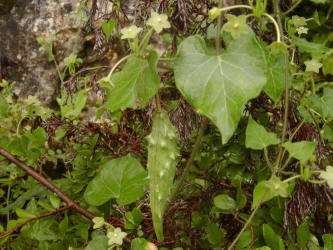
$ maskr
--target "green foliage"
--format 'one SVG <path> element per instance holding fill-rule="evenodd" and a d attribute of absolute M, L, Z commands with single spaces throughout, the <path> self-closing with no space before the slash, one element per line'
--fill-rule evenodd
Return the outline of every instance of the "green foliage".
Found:
<path fill-rule="evenodd" d="M 195 5 L 179 5 L 179 1 L 168 1 L 167 5 L 160 6 L 160 1 L 155 0 L 150 3 L 153 9 L 144 4 L 135 5 L 139 15 L 134 25 L 124 26 L 128 21 L 122 11 L 122 1 L 113 1 L 112 8 L 95 27 L 121 59 L 107 73 L 105 67 L 90 68 L 75 45 L 71 54 L 58 63 L 60 55 L 53 44 L 55 38 L 47 39 L 39 37 L 37 41 L 55 66 L 61 83 L 56 109 L 45 108 L 35 95 L 22 99 L 15 95 L 15 84 L 4 80 L 0 84 L 0 147 L 34 169 L 36 174 L 30 176 L 12 162 L 0 155 L 0 195 L 1 233 L 13 229 L 0 242 L 2 249 L 136 249 L 155 250 L 162 242 L 160 249 L 286 249 L 332 249 L 332 233 L 327 230 L 332 224 L 330 199 L 333 177 L 332 157 L 333 133 L 332 33 L 329 27 L 332 23 L 332 3 L 323 0 L 291 1 L 299 8 L 293 8 L 291 3 L 269 2 L 265 0 L 249 1 L 249 5 L 232 5 L 222 8 L 214 7 L 206 13 Z M 88 25 L 93 20 L 94 6 L 86 0 L 79 5 L 77 16 Z M 49 181 L 76 202 L 68 209 L 64 197 L 47 188 Z M 157 49 L 158 40 L 163 38 L 163 50 Z M 218 19 L 225 16 L 228 20 L 222 25 Z M 165 13 L 158 13 L 153 10 L 163 9 Z M 320 214 L 320 223 L 313 217 Z M 42 182 L 39 173 L 45 177 Z"/>
<path fill-rule="evenodd" d="M 97 206 L 101 205 L 108 201 L 112 198 L 116 198 L 118 204 L 128 204 L 133 202 L 142 196 L 147 183 L 145 179 L 147 176 L 146 171 L 142 167 L 140 163 L 132 157 L 130 155 L 109 161 L 103 164 L 99 173 L 89 184 L 85 192 L 85 199 L 89 204 Z"/>
<path fill-rule="evenodd" d="M 177 87 L 188 101 L 195 107 L 197 112 L 207 116 L 216 124 L 220 131 L 222 136 L 222 142 L 226 144 L 234 132 L 241 116 L 243 106 L 248 100 L 257 96 L 266 82 L 266 78 L 263 71 L 260 57 L 261 49 L 252 31 L 241 36 L 235 40 L 231 39 L 226 36 L 227 50 L 218 56 L 212 54 L 211 48 L 207 47 L 204 40 L 198 36 L 189 37 L 181 43 L 175 62 L 175 78 Z"/>

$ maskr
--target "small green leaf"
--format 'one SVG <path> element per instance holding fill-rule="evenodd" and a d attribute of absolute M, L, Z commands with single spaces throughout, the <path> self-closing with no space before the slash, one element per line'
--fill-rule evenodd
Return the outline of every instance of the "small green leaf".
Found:
<path fill-rule="evenodd" d="M 108 42 L 111 35 L 111 33 L 115 27 L 115 21 L 111 19 L 107 22 L 103 22 L 102 25 L 102 29 L 106 37 L 107 42 Z"/>
<path fill-rule="evenodd" d="M 316 96 L 318 95 L 311 95 L 309 98 L 310 102 L 311 100 L 312 108 L 314 109 L 324 118 L 333 118 L 333 89 L 329 88 L 324 88 L 323 91 L 323 96 L 321 97 Z"/>
<path fill-rule="evenodd" d="M 93 228 L 96 229 L 103 227 L 105 223 L 105 221 L 103 217 L 94 217 L 92 220 L 94 224 Z"/>
<path fill-rule="evenodd" d="M 220 209 L 227 212 L 232 212 L 236 210 L 236 203 L 234 199 L 229 196 L 225 194 L 223 194 L 216 196 L 214 199 L 214 205 Z"/>
<path fill-rule="evenodd" d="M 290 155 L 290 157 L 296 158 L 297 159 L 304 163 L 308 161 L 309 160 L 314 160 L 314 156 L 313 153 L 316 147 L 317 143 L 315 142 L 303 141 L 299 141 L 301 142 L 294 142 L 296 143 L 288 142 L 284 143 L 283 146 L 284 147 L 286 148 Z"/>
<path fill-rule="evenodd" d="M 87 98 L 87 91 L 85 90 L 80 90 L 79 92 L 73 95 L 73 98 L 69 97 L 66 104 L 65 100 L 66 98 L 62 99 L 64 100 L 58 99 L 57 100 L 60 106 L 62 118 L 67 118 L 71 120 L 73 120 L 78 117 L 82 110 L 85 106 Z"/>
<path fill-rule="evenodd" d="M 30 212 L 20 208 L 16 209 L 16 211 L 17 216 L 18 216 L 22 218 L 31 218 L 36 217 L 36 215 Z"/>
<path fill-rule="evenodd" d="M 252 241 L 252 237 L 251 230 L 247 229 L 249 230 L 247 230 L 242 234 L 237 243 L 235 250 L 242 250 L 248 246 L 251 242 Z"/>
<path fill-rule="evenodd" d="M 217 246 L 221 246 L 222 244 L 225 240 L 224 232 L 214 223 L 209 221 L 207 225 L 206 230 L 208 240 L 212 245 Z"/>
<path fill-rule="evenodd" d="M 147 174 L 139 162 L 132 157 L 128 155 L 127 156 L 109 161 L 103 165 L 101 170 L 93 180 L 89 184 L 84 194 L 84 196 L 87 202 L 92 205 L 98 206 L 103 204 L 112 198 L 116 198 L 118 204 L 123 204 L 121 205 L 129 204 L 140 198 L 144 194 L 144 190 L 147 185 L 147 181 L 146 180 Z"/>
<path fill-rule="evenodd" d="M 52 193 L 49 197 L 51 204 L 54 208 L 58 209 L 60 207 L 61 201 L 58 197 L 53 194 Z"/>
<path fill-rule="evenodd" d="M 308 222 L 304 222 L 298 227 L 296 231 L 297 239 L 298 246 L 301 248 L 305 248 L 307 244 L 309 237 L 310 233 L 309 231 L 309 227 L 307 223 Z"/>
<path fill-rule="evenodd" d="M 324 243 L 324 250 L 328 250 L 333 249 L 333 235 L 331 234 L 324 234 L 323 236 L 322 234 L 322 238 Z"/>
<path fill-rule="evenodd" d="M 285 210 L 278 207 L 272 207 L 270 210 L 270 214 L 273 220 L 278 223 L 281 224 L 283 223 L 284 211 Z"/>
<path fill-rule="evenodd" d="M 6 118 L 8 114 L 9 108 L 9 106 L 4 96 L 0 93 L 0 118 Z"/>
<path fill-rule="evenodd" d="M 142 214 L 140 210 L 138 208 L 134 208 L 131 212 L 127 212 L 125 213 L 125 217 L 126 217 L 128 221 L 135 225 L 140 225 L 142 221 Z"/>
<path fill-rule="evenodd" d="M 102 250 L 107 250 L 108 248 L 108 238 L 104 235 L 100 235 L 98 236 L 89 242 L 88 246 L 84 249 L 87 250 L 97 250 L 95 249 Z"/>
<path fill-rule="evenodd" d="M 223 26 L 223 30 L 232 34 L 230 35 L 235 39 L 239 38 L 241 34 L 246 34 L 249 32 L 249 28 L 246 23 L 247 16 L 243 15 L 236 16 L 229 14 L 227 14 L 227 16 L 228 22 Z"/>
<path fill-rule="evenodd" d="M 246 147 L 254 149 L 260 150 L 270 145 L 274 145 L 279 143 L 280 141 L 275 134 L 271 132 L 267 132 L 264 127 L 255 122 L 252 118 L 253 117 L 249 117 L 248 125 L 246 131 L 246 139 L 245 143 Z"/>
<path fill-rule="evenodd" d="M 148 245 L 148 241 L 146 239 L 142 238 L 136 238 L 131 241 L 131 250 L 145 250 L 146 248 L 147 243 Z"/>
<path fill-rule="evenodd" d="M 107 91 L 107 102 L 105 106 L 108 109 L 112 111 L 122 110 L 128 108 L 144 108 L 148 102 L 156 93 L 160 86 L 160 82 L 156 67 L 158 56 L 156 51 L 151 51 L 148 57 L 148 60 L 137 57 L 130 57 L 123 69 L 119 72 L 112 75 L 111 80 L 114 86 L 114 87 Z"/>
<path fill-rule="evenodd" d="M 208 116 L 220 130 L 222 137 L 222 143 L 226 143 L 230 138 L 235 130 L 241 117 L 244 104 L 250 99 L 256 97 L 266 83 L 266 78 L 264 74 L 264 66 L 261 56 L 263 52 L 256 39 L 252 31 L 249 30 L 248 34 L 243 35 L 236 39 L 231 39 L 229 35 L 223 32 L 227 48 L 220 57 L 211 53 L 211 48 L 206 45 L 203 39 L 199 36 L 192 36 L 184 40 L 181 44 L 179 48 L 174 67 L 176 84 L 178 88 L 188 102 L 193 105 L 198 113 Z"/>
<path fill-rule="evenodd" d="M 324 53 L 330 50 L 321 43 L 316 43 L 307 41 L 306 39 L 294 37 L 294 41 L 296 46 L 298 46 L 301 52 L 304 52 L 312 54 L 320 53 Z"/>
<path fill-rule="evenodd" d="M 324 179 L 324 181 L 325 179 L 330 188 L 333 188 L 333 168 L 332 166 L 328 166 L 327 165 L 325 173 L 323 170 L 320 174 L 320 177 Z"/>
<path fill-rule="evenodd" d="M 241 185 L 240 185 L 237 187 L 236 200 L 237 209 L 242 209 L 246 205 L 247 199 L 245 195 L 243 193 L 241 187 Z"/>
<path fill-rule="evenodd" d="M 324 59 L 323 60 L 323 68 L 322 68 L 324 75 L 331 74 L 329 75 L 333 75 L 333 56 L 329 56 L 331 57 L 328 57 Z M 1 106 L 1 101 L 0 104 Z"/>
<path fill-rule="evenodd" d="M 272 228 L 268 224 L 264 224 L 263 227 L 263 233 L 264 239 L 267 245 L 273 250 L 283 250 L 285 249 L 281 237 L 276 234 Z"/>
<path fill-rule="evenodd" d="M 261 198 L 263 194 L 266 189 L 266 181 L 260 181 L 255 187 L 253 193 L 253 201 L 251 207 L 252 210 L 258 205 Z M 267 190 L 263 199 L 262 198 L 262 203 L 263 203 L 271 199 L 275 196 L 268 188 Z"/>

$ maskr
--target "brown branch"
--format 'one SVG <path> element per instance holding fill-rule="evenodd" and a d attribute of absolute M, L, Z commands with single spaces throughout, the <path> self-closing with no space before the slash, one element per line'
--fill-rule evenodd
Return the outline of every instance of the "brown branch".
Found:
<path fill-rule="evenodd" d="M 0 235 L 0 239 L 6 237 L 14 232 L 26 224 L 31 221 L 40 219 L 46 217 L 50 216 L 68 209 L 72 207 L 68 206 L 66 206 L 59 209 L 34 217 L 28 219 L 11 229 L 7 231 Z"/>
<path fill-rule="evenodd" d="M 65 194 L 53 184 L 44 177 L 38 173 L 33 169 L 9 153 L 1 147 L 0 148 L 0 154 L 6 158 L 11 162 L 15 164 L 47 188 L 54 193 L 62 200 L 68 205 L 68 207 L 72 208 L 86 217 L 90 219 L 92 219 L 96 216 L 75 202 Z"/>

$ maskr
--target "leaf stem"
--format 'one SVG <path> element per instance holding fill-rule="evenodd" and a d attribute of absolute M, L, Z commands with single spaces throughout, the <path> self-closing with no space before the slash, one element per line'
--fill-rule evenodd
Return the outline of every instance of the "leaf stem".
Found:
<path fill-rule="evenodd" d="M 296 175 L 294 176 L 293 176 L 287 179 L 283 180 L 283 183 L 287 183 L 293 180 L 301 177 L 301 175 Z"/>
<path fill-rule="evenodd" d="M 281 13 L 281 15 L 286 15 L 293 11 L 302 1 L 303 0 L 299 0 L 287 10 L 286 11 Z"/>
<path fill-rule="evenodd" d="M 241 230 L 228 248 L 228 250 L 232 250 L 233 248 L 236 244 L 243 233 L 248 227 L 250 224 L 252 220 L 256 214 L 257 211 L 260 207 L 265 195 L 266 195 L 267 189 L 267 187 L 265 187 L 264 191 L 259 200 L 258 204 L 251 214 L 250 216 Z"/>
<path fill-rule="evenodd" d="M 275 27 L 277 38 L 277 42 L 281 42 L 281 35 L 278 23 L 276 21 L 272 16 L 266 13 L 262 14 L 267 17 L 273 24 Z"/>
<path fill-rule="evenodd" d="M 216 56 L 219 56 L 220 54 L 221 39 L 220 35 L 222 26 L 222 15 L 219 15 L 217 21 L 216 39 L 216 45 L 215 43 L 216 52 Z M 223 1 L 221 0 L 219 0 L 218 7 L 218 8 L 222 8 L 222 12 L 223 11 L 222 4 L 223 6 Z"/>
<path fill-rule="evenodd" d="M 124 61 L 133 56 L 133 54 L 130 54 L 126 56 L 119 60 L 113 67 L 107 77 L 108 78 L 110 79 L 113 73 L 118 66 Z"/>

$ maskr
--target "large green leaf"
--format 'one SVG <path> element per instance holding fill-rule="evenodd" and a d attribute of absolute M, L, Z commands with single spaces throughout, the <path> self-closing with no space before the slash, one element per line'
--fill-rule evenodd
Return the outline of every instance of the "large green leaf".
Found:
<path fill-rule="evenodd" d="M 155 51 L 151 51 L 147 60 L 140 57 L 130 57 L 122 70 L 111 77 L 111 80 L 114 85 L 112 89 L 108 91 L 107 98 L 106 108 L 114 111 L 127 108 L 137 108 L 146 106 L 146 105 L 150 98 L 154 96 L 160 86 L 160 82 L 156 67 L 158 56 Z"/>
<path fill-rule="evenodd" d="M 264 74 L 264 65 L 261 58 L 262 50 L 252 31 L 247 34 L 243 34 L 237 39 L 231 39 L 230 35 L 223 33 L 227 48 L 221 55 L 217 56 L 213 53 L 211 48 L 208 48 L 203 39 L 199 36 L 192 36 L 186 39 L 181 44 L 175 62 L 175 77 L 177 87 L 188 101 L 193 105 L 198 113 L 205 115 L 211 119 L 218 127 L 222 135 L 222 142 L 225 143 L 229 140 L 237 126 L 239 120 L 241 116 L 244 104 L 250 99 L 256 97 L 260 92 L 266 82 L 266 78 Z"/>
<path fill-rule="evenodd" d="M 144 190 L 147 185 L 147 179 L 146 181 L 147 174 L 139 162 L 132 157 L 128 155 L 127 156 L 109 161 L 104 164 L 101 170 L 98 174 L 89 184 L 84 195 L 87 202 L 92 205 L 98 206 L 103 204 L 112 198 L 117 198 L 117 203 L 125 205 L 133 202 L 138 199 L 144 194 Z"/>
<path fill-rule="evenodd" d="M 246 147 L 254 149 L 260 150 L 270 145 L 274 145 L 279 143 L 280 141 L 276 135 L 277 134 L 275 134 L 271 132 L 267 132 L 265 128 L 257 123 L 250 116 L 248 123 L 248 125 L 246 131 L 246 139 L 245 143 Z"/>
<path fill-rule="evenodd" d="M 281 54 L 275 58 L 270 54 L 271 55 L 266 55 L 267 57 L 267 70 L 266 68 L 267 82 L 265 86 L 264 85 L 264 90 L 265 92 L 275 103 L 279 101 L 281 94 L 285 88 L 285 84 L 284 65 L 284 58 Z"/>
<path fill-rule="evenodd" d="M 316 96 L 318 95 L 311 95 L 309 98 L 311 102 L 313 108 L 320 113 L 320 115 L 324 118 L 333 118 L 333 89 L 331 88 L 324 88 L 323 91 L 323 96 L 321 97 Z"/>
<path fill-rule="evenodd" d="M 309 160 L 313 160 L 315 158 L 314 157 L 313 153 L 317 144 L 316 142 L 302 141 L 298 142 L 294 142 L 296 143 L 288 142 L 284 143 L 283 146 L 284 147 L 286 148 L 290 155 L 290 157 L 293 157 L 303 162 L 305 162 Z"/>

